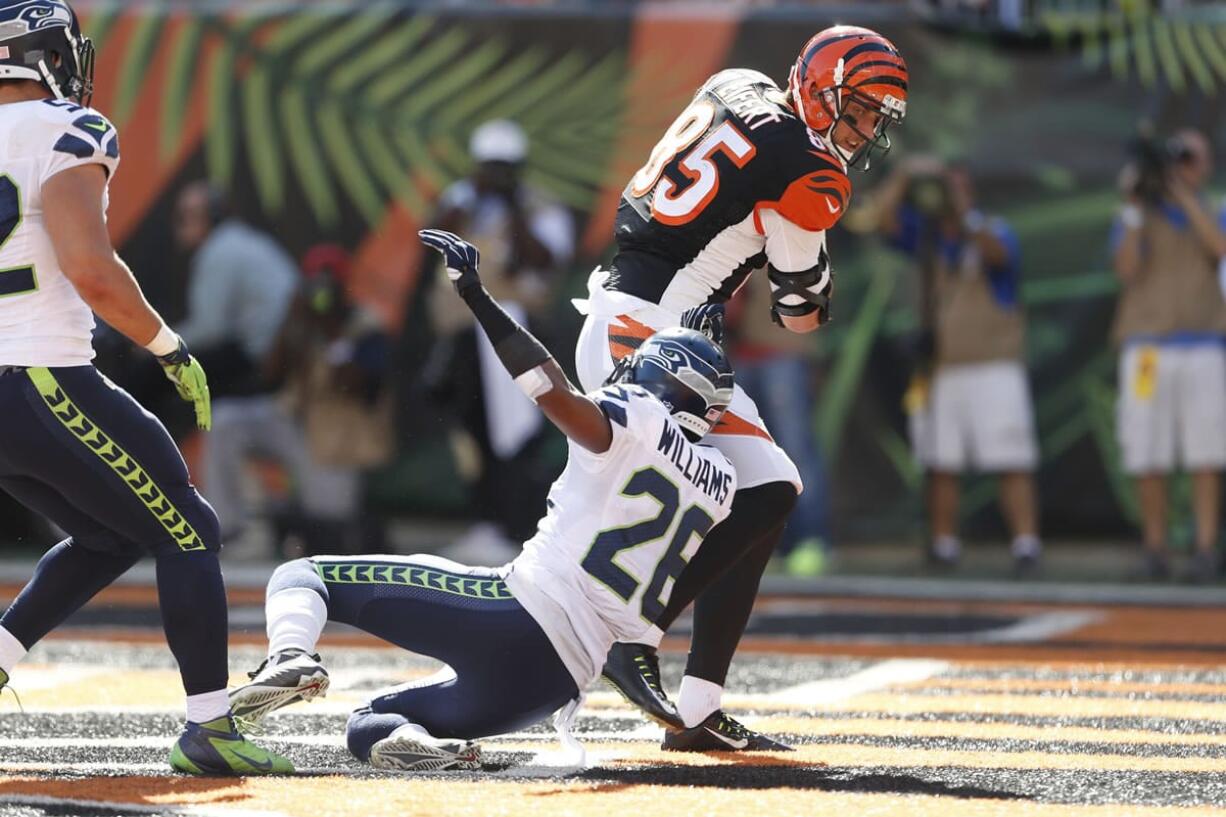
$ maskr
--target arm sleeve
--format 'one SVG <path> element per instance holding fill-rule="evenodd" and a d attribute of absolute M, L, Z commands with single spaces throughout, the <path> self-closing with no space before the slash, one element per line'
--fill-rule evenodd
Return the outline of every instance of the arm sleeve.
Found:
<path fill-rule="evenodd" d="M 826 241 L 825 231 L 812 231 L 801 228 L 773 210 L 764 210 L 758 216 L 766 240 L 765 249 L 769 263 L 781 272 L 798 272 L 810 269 L 817 264 Z"/>
<path fill-rule="evenodd" d="M 52 176 L 69 169 L 85 165 L 95 164 L 102 165 L 110 179 L 118 168 L 120 157 L 118 134 L 113 125 L 104 117 L 91 109 L 71 105 L 57 106 L 63 115 L 54 117 L 48 136 L 50 149 L 40 175 L 40 185 L 46 183 Z"/>

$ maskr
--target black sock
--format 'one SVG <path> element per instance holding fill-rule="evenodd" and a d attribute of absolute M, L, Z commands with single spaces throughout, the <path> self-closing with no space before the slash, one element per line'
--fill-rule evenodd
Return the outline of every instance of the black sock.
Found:
<path fill-rule="evenodd" d="M 82 547 L 69 538 L 48 551 L 38 563 L 30 580 L 0 619 L 0 624 L 29 649 L 138 561 L 143 553 L 136 548 L 115 552 L 93 551 Z"/>
<path fill-rule="evenodd" d="M 659 625 L 665 631 L 690 603 L 694 601 L 694 625 L 686 674 L 723 685 L 734 654 L 747 625 L 765 568 L 781 537 L 788 517 L 797 499 L 796 489 L 789 483 L 776 482 L 741 490 L 735 495 L 730 516 L 709 533 L 698 553 L 679 577 Z"/>
<path fill-rule="evenodd" d="M 226 688 L 228 680 L 227 647 L 228 612 L 225 588 L 217 553 L 211 550 L 188 552 L 167 552 L 157 557 L 157 584 L 163 624 L 169 646 L 179 664 L 181 677 L 187 696 Z"/>
<path fill-rule="evenodd" d="M 665 610 L 657 623 L 661 629 L 667 631 L 683 611 L 707 588 L 745 557 L 762 538 L 784 523 L 795 504 L 797 496 L 795 488 L 789 483 L 770 483 L 738 491 L 735 495 L 729 516 L 706 536 L 699 551 L 678 577 Z M 751 578 L 755 595 L 760 573 Z"/>
<path fill-rule="evenodd" d="M 759 538 L 752 549 L 736 564 L 735 569 L 727 571 L 714 584 L 702 591 L 695 601 L 693 630 L 685 674 L 723 686 L 733 658 L 751 614 L 765 568 L 782 535 L 786 523 L 779 523 L 776 528 Z"/>

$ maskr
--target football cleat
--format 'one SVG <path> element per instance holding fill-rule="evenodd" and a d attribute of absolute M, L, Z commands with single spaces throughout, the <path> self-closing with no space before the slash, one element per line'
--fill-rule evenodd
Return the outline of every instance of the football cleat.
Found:
<path fill-rule="evenodd" d="M 311 655 L 302 650 L 293 649 L 281 652 L 267 658 L 256 671 L 248 674 L 251 682 L 229 692 L 230 706 L 235 717 L 245 724 L 256 724 L 271 712 L 300 700 L 304 701 L 325 695 L 329 685 L 329 676 L 318 655 Z"/>
<path fill-rule="evenodd" d="M 412 723 L 398 728 L 386 738 L 374 744 L 371 748 L 369 758 L 371 766 L 380 770 L 416 772 L 451 770 L 474 771 L 481 769 L 481 747 L 476 743 L 456 738 L 434 738 Z"/>
<path fill-rule="evenodd" d="M 668 697 L 662 685 L 657 650 L 646 645 L 620 642 L 614 644 L 608 654 L 601 676 L 627 701 L 640 709 L 645 715 L 670 729 L 684 729 L 684 723 L 675 705 Z"/>
<path fill-rule="evenodd" d="M 169 757 L 171 768 L 184 774 L 238 776 L 294 773 L 294 767 L 289 760 L 253 744 L 239 733 L 231 716 L 225 716 L 202 724 L 189 722 L 184 732 L 173 747 Z"/>
<path fill-rule="evenodd" d="M 661 746 L 663 750 L 697 752 L 720 751 L 794 751 L 791 747 L 746 727 L 720 710 L 716 710 L 701 723 L 691 728 L 666 731 Z"/>

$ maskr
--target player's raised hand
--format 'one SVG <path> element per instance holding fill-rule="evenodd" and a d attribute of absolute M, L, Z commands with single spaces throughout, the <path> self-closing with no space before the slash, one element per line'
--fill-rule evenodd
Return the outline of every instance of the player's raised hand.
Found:
<path fill-rule="evenodd" d="M 193 403 L 198 427 L 203 430 L 211 429 L 211 398 L 204 369 L 196 359 L 190 355 L 184 342 L 180 339 L 178 348 L 175 352 L 157 358 L 167 377 L 174 385 L 179 395 L 183 400 Z"/>
<path fill-rule="evenodd" d="M 718 345 L 723 346 L 725 334 L 725 305 L 721 303 L 700 305 L 684 311 L 680 317 L 682 327 L 694 330 L 703 334 Z"/>
<path fill-rule="evenodd" d="M 466 290 L 481 286 L 478 270 L 479 262 L 479 253 L 476 247 L 453 233 L 447 231 L 434 229 L 425 229 L 417 233 L 424 244 L 438 251 L 443 257 L 448 276 L 459 294 L 463 296 Z"/>

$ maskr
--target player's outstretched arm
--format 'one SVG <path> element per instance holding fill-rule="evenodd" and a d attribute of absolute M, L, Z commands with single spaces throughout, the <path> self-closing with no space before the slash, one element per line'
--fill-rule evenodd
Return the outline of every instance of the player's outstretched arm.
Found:
<path fill-rule="evenodd" d="M 605 453 L 612 444 L 612 429 L 608 419 L 596 403 L 576 389 L 544 346 L 500 307 L 481 283 L 478 270 L 479 254 L 476 248 L 453 233 L 441 230 L 421 230 L 419 235 L 424 244 L 438 251 L 443 257 L 449 278 L 489 338 L 500 360 L 525 394 L 536 403 L 549 420 L 570 439 L 593 453 Z"/>
<path fill-rule="evenodd" d="M 42 185 L 42 194 L 45 224 L 61 269 L 81 296 L 96 314 L 117 331 L 155 354 L 182 398 L 194 404 L 198 426 L 207 430 L 211 424 L 211 410 L 207 382 L 202 368 L 188 353 L 180 338 L 171 331 L 160 316 L 148 303 L 129 269 L 115 252 L 107 230 L 103 203 L 107 180 L 106 171 L 101 165 L 91 164 L 68 169 L 54 175 Z"/>

